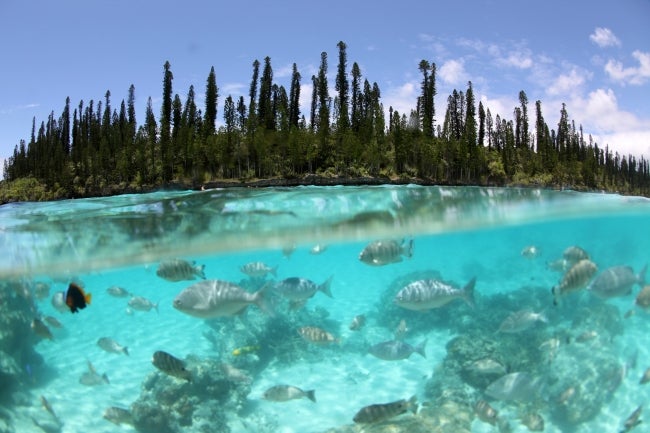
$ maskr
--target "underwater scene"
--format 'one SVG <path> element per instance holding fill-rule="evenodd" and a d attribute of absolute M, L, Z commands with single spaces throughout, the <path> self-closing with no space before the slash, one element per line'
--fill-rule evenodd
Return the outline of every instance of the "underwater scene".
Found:
<path fill-rule="evenodd" d="M 650 398 L 650 281 L 646 272 L 650 257 L 650 199 L 620 195 L 509 188 L 403 186 L 242 188 L 157 193 L 43 203 L 11 203 L 0 208 L 0 433 L 21 432 L 233 432 L 544 432 L 646 431 L 644 405 Z"/>

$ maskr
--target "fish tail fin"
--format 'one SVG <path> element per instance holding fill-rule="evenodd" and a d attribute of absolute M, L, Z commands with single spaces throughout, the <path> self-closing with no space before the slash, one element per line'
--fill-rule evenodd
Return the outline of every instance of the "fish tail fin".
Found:
<path fill-rule="evenodd" d="M 318 287 L 318 290 L 323 292 L 326 295 L 331 298 L 333 298 L 330 288 L 331 283 L 333 278 L 333 274 L 323 283 Z"/>
<path fill-rule="evenodd" d="M 269 300 L 267 296 L 268 289 L 271 285 L 271 283 L 267 283 L 259 290 L 254 294 L 254 303 L 265 313 L 271 316 L 276 315 Z"/>
<path fill-rule="evenodd" d="M 406 246 L 403 246 L 403 251 L 404 255 L 408 258 L 412 258 L 413 254 L 413 248 L 414 240 L 412 239 L 411 238 Z"/>
<path fill-rule="evenodd" d="M 124 354 L 128 356 L 130 355 L 128 351 L 128 347 L 124 346 L 123 349 Z"/>
<path fill-rule="evenodd" d="M 158 314 L 159 312 L 159 307 L 158 309 L 160 301 L 158 302 L 153 304 L 153 308 L 155 309 Z"/>
<path fill-rule="evenodd" d="M 637 282 L 640 286 L 644 286 L 646 281 L 646 276 L 647 266 L 649 265 L 646 264 L 637 275 Z"/>
<path fill-rule="evenodd" d="M 415 395 L 414 395 L 408 400 L 407 404 L 409 408 L 409 409 L 413 414 L 417 414 L 418 408 L 417 400 L 417 396 Z"/>
<path fill-rule="evenodd" d="M 91 304 L 92 296 L 91 292 L 86 294 L 84 294 L 84 298 L 86 303 L 89 304 Z"/>
<path fill-rule="evenodd" d="M 414 349 L 414 353 L 415 352 L 419 354 L 424 358 L 426 359 L 426 354 L 425 350 L 427 341 L 427 339 L 425 339 L 417 345 Z"/>
<path fill-rule="evenodd" d="M 476 277 L 473 277 L 465 286 L 463 289 L 463 298 L 467 303 L 470 307 L 474 308 L 475 306 L 474 290 L 476 281 Z"/>
<path fill-rule="evenodd" d="M 270 272 L 272 275 L 277 277 L 277 272 L 279 265 L 275 265 L 277 266 L 271 268 Z"/>
<path fill-rule="evenodd" d="M 316 403 L 315 390 L 309 390 L 305 392 L 306 397 L 312 401 L 312 402 Z"/>
<path fill-rule="evenodd" d="M 101 377 L 103 381 L 107 383 L 107 384 L 111 384 L 110 383 L 109 379 L 106 373 L 103 373 Z"/>
<path fill-rule="evenodd" d="M 203 279 L 206 279 L 205 272 L 205 264 L 201 264 L 203 265 L 198 265 L 194 267 L 195 270 L 198 276 L 199 276 Z"/>

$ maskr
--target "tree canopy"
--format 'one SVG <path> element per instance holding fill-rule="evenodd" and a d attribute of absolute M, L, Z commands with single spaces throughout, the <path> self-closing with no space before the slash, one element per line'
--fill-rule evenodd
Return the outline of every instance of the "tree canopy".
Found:
<path fill-rule="evenodd" d="M 195 89 L 191 85 L 186 95 L 173 94 L 171 63 L 164 62 L 161 112 L 157 118 L 149 96 L 143 124 L 136 124 L 135 85 L 129 87 L 126 101 L 114 106 L 110 90 L 99 100 L 81 101 L 74 107 L 68 97 L 59 116 L 53 110 L 45 121 L 32 120 L 30 142 L 20 141 L 4 165 L 5 185 L 31 178 L 19 185 L 40 184 L 41 198 L 79 197 L 159 187 L 176 181 L 196 187 L 213 180 L 250 180 L 256 178 L 296 178 L 311 174 L 333 177 L 378 177 L 395 181 L 421 180 L 429 183 L 475 185 L 527 185 L 607 190 L 642 195 L 650 195 L 650 167 L 644 156 L 623 155 L 597 143 L 569 118 L 568 107 L 562 103 L 557 124 L 548 124 L 542 112 L 542 101 L 535 101 L 534 124 L 530 125 L 527 94 L 521 89 L 510 120 L 502 113 L 494 114 L 475 99 L 471 80 L 465 89 L 456 89 L 448 96 L 444 118 L 435 119 L 436 64 L 424 59 L 416 66 L 422 75 L 420 94 L 410 113 L 400 113 L 389 106 L 386 116 L 379 86 L 364 77 L 356 61 L 348 72 L 346 43 L 339 41 L 334 96 L 330 94 L 327 80 L 328 54 L 322 51 L 318 74 L 311 77 L 313 87 L 309 119 L 300 111 L 301 74 L 294 62 L 288 89 L 274 80 L 270 56 L 254 62 L 248 102 L 227 94 L 223 101 L 223 123 L 217 118 L 218 90 L 214 66 L 206 79 L 204 112 L 195 104 Z"/>

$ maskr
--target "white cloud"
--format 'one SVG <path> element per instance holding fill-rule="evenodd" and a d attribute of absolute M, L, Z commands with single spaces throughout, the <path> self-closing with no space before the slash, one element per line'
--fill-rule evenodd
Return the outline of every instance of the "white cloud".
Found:
<path fill-rule="evenodd" d="M 594 33 L 589 36 L 590 40 L 597 44 L 599 47 L 620 46 L 621 44 L 620 40 L 618 39 L 610 29 L 606 28 L 597 27 L 594 32 Z"/>
<path fill-rule="evenodd" d="M 526 49 L 517 49 L 511 51 L 505 56 L 500 57 L 498 60 L 499 63 L 506 66 L 514 67 L 520 69 L 528 69 L 533 66 L 533 62 L 530 50 Z"/>
<path fill-rule="evenodd" d="M 462 59 L 458 60 L 450 60 L 445 62 L 440 68 L 437 73 L 444 82 L 449 84 L 454 85 L 465 83 L 469 80 L 468 75 L 464 68 L 464 63 Z"/>
<path fill-rule="evenodd" d="M 242 83 L 227 83 L 219 88 L 219 94 L 224 97 L 227 97 L 228 95 L 232 95 L 233 99 L 237 99 L 240 96 L 244 95 L 246 90 L 246 85 Z"/>
<path fill-rule="evenodd" d="M 642 52 L 637 50 L 632 53 L 632 55 L 639 63 L 639 67 L 624 67 L 621 62 L 613 60 L 609 60 L 605 66 L 605 70 L 610 77 L 610 78 L 623 84 L 642 85 L 650 76 L 650 53 Z"/>
<path fill-rule="evenodd" d="M 400 115 L 405 114 L 408 116 L 411 110 L 415 108 L 417 99 L 420 92 L 419 83 L 411 81 L 396 87 L 389 88 L 382 97 L 382 102 L 384 106 L 385 110 L 387 110 L 392 106 L 394 110 L 398 111 Z"/>
<path fill-rule="evenodd" d="M 554 96 L 559 95 L 573 95 L 579 92 L 586 81 L 586 74 L 574 67 L 567 73 L 558 75 L 547 88 L 546 92 L 550 95 Z"/>

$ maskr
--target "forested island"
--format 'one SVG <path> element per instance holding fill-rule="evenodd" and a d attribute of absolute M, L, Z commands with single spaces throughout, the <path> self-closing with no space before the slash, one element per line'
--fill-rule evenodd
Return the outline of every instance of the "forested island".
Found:
<path fill-rule="evenodd" d="M 274 82 L 270 57 L 254 62 L 248 98 L 225 96 L 221 126 L 217 127 L 219 91 L 213 66 L 209 73 L 205 88 L 205 106 L 197 107 L 195 89 L 191 85 L 184 100 L 172 88 L 173 76 L 169 61 L 163 67 L 162 107 L 157 117 L 149 97 L 143 123 L 136 122 L 134 85 L 116 109 L 109 90 L 101 100 L 80 101 L 75 107 L 67 97 L 61 115 L 52 114 L 38 125 L 34 118 L 29 142 L 21 140 L 3 166 L 5 180 L 0 183 L 0 202 L 84 197 L 146 191 L 163 188 L 196 188 L 219 185 L 285 185 L 351 183 L 417 183 L 455 185 L 505 186 L 510 185 L 614 191 L 627 194 L 650 196 L 650 166 L 644 156 L 621 155 L 595 143 L 569 116 L 565 103 L 559 108 L 559 122 L 548 127 L 539 99 L 534 105 L 534 120 L 529 115 L 529 102 L 523 89 L 518 94 L 519 105 L 513 108 L 512 120 L 486 109 L 480 101 L 477 107 L 471 81 L 464 90 L 454 90 L 447 98 L 447 107 L 441 122 L 435 112 L 436 64 L 423 59 L 418 66 L 421 76 L 420 94 L 409 113 L 400 113 L 389 106 L 386 117 L 379 86 L 363 77 L 356 61 L 348 72 L 346 43 L 338 42 L 338 58 L 334 92 L 330 92 L 327 79 L 329 55 L 322 51 L 318 73 L 310 78 L 313 88 L 308 116 L 299 109 L 302 77 L 294 63 L 289 89 Z"/>

